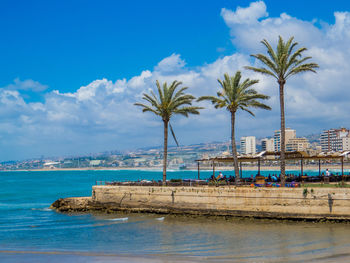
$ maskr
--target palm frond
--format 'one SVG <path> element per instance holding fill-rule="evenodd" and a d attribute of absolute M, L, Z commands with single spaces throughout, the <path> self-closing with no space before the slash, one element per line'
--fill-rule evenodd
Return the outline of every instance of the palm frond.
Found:
<path fill-rule="evenodd" d="M 170 122 L 169 121 L 169 125 L 172 136 L 177 146 L 179 147 L 179 144 L 175 135 L 174 131 Z"/>
<path fill-rule="evenodd" d="M 264 45 L 265 45 L 265 46 L 267 49 L 267 51 L 270 57 L 275 64 L 277 64 L 278 59 L 273 49 L 269 43 L 265 38 L 264 40 L 260 42 Z"/>
<path fill-rule="evenodd" d="M 165 101 L 170 102 L 173 97 L 173 95 L 177 87 L 183 83 L 181 82 L 179 82 L 175 80 L 176 81 L 173 81 L 169 88 L 165 87 L 166 91 Z M 185 89 L 186 89 L 186 87 L 182 88 Z"/>
<path fill-rule="evenodd" d="M 246 66 L 243 68 L 251 70 L 255 72 L 261 73 L 267 75 L 273 76 L 274 78 L 278 79 L 278 75 L 277 77 L 273 72 L 268 70 L 269 69 L 264 68 L 260 68 L 248 66 Z"/>
<path fill-rule="evenodd" d="M 158 80 L 156 80 L 156 84 L 157 88 L 160 101 L 163 101 L 164 99 L 163 93 L 161 87 L 161 86 Z M 155 93 L 154 95 L 153 91 L 151 91 L 152 95 L 156 98 Z"/>
<path fill-rule="evenodd" d="M 250 110 L 246 107 L 242 106 L 240 106 L 240 109 L 247 112 L 254 117 L 255 117 L 255 114 Z"/>
<path fill-rule="evenodd" d="M 278 68 L 279 64 L 274 62 L 275 61 L 271 61 L 269 58 L 262 54 L 256 54 L 251 56 L 259 60 L 269 68 L 274 74 L 278 73 L 279 69 Z"/>
<path fill-rule="evenodd" d="M 306 63 L 308 64 L 303 64 L 296 67 L 291 70 L 287 73 L 285 78 L 287 79 L 291 76 L 298 74 L 298 73 L 310 71 L 310 72 L 317 73 L 315 69 L 320 67 L 315 63 Z"/>
<path fill-rule="evenodd" d="M 188 117 L 189 114 L 196 114 L 196 115 L 200 114 L 199 110 L 204 108 L 202 107 L 184 107 L 176 109 L 172 112 L 175 114 L 178 114 Z"/>
<path fill-rule="evenodd" d="M 271 110 L 271 107 L 265 104 L 255 100 L 252 101 L 247 105 L 254 108 L 264 109 L 267 110 Z"/>
<path fill-rule="evenodd" d="M 152 112 L 157 115 L 160 115 L 158 111 L 152 108 L 147 105 L 146 105 L 139 103 L 134 103 L 135 106 L 139 106 L 142 107 L 142 112 Z"/>

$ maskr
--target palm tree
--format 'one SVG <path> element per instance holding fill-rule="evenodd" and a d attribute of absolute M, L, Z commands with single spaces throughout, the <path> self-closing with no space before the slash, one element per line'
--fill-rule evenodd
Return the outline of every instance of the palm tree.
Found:
<path fill-rule="evenodd" d="M 196 107 L 192 106 L 192 102 L 195 98 L 194 96 L 184 93 L 187 87 L 183 87 L 176 91 L 176 90 L 182 83 L 175 80 L 172 84 L 168 87 L 166 82 L 161 86 L 157 79 L 156 84 L 158 92 L 158 96 L 152 91 L 150 91 L 150 94 L 143 94 L 143 99 L 149 103 L 149 105 L 144 104 L 140 103 L 135 103 L 134 105 L 142 107 L 142 112 L 151 112 L 161 117 L 164 125 L 164 142 L 163 165 L 163 184 L 167 183 L 166 182 L 167 155 L 168 133 L 168 127 L 170 119 L 173 115 L 180 114 L 188 117 L 189 114 L 199 114 L 199 109 L 203 109 L 200 107 Z M 173 135 L 176 142 L 177 142 L 173 132 L 171 126 L 170 127 Z"/>
<path fill-rule="evenodd" d="M 232 153 L 234 160 L 234 166 L 236 181 L 236 185 L 239 180 L 239 173 L 237 151 L 235 140 L 235 118 L 237 110 L 242 110 L 247 112 L 253 116 L 255 116 L 253 112 L 248 108 L 260 108 L 270 110 L 271 108 L 258 100 L 265 100 L 270 97 L 259 93 L 254 89 L 250 87 L 259 82 L 258 80 L 254 80 L 246 79 L 241 83 L 241 72 L 237 71 L 234 77 L 230 77 L 227 73 L 224 76 L 224 80 L 217 79 L 222 88 L 218 93 L 217 91 L 217 96 L 204 96 L 200 97 L 197 101 L 207 100 L 211 101 L 215 108 L 226 108 L 231 114 L 231 133 Z"/>
<path fill-rule="evenodd" d="M 264 39 L 261 43 L 267 48 L 268 57 L 262 54 L 250 55 L 262 62 L 267 67 L 260 67 L 260 68 L 248 66 L 244 68 L 267 75 L 274 77 L 277 81 L 279 85 L 280 108 L 281 130 L 280 156 L 281 176 L 281 182 L 282 186 L 285 186 L 285 123 L 284 98 L 284 87 L 287 79 L 292 76 L 303 72 L 310 71 L 316 73 L 315 69 L 319 67 L 317 63 L 304 63 L 312 57 L 302 57 L 303 52 L 307 50 L 304 46 L 294 51 L 294 50 L 298 43 L 293 41 L 295 37 L 292 37 L 286 42 L 279 36 L 276 52 L 272 48 L 268 41 Z"/>

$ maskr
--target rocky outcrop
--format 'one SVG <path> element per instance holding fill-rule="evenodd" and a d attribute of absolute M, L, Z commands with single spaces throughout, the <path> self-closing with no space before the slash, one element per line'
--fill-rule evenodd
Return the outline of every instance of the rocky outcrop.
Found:
<path fill-rule="evenodd" d="M 62 198 L 55 201 L 49 208 L 54 209 L 60 212 L 84 212 L 89 211 L 93 208 L 92 202 L 92 198 L 90 197 L 73 197 L 69 198 Z"/>

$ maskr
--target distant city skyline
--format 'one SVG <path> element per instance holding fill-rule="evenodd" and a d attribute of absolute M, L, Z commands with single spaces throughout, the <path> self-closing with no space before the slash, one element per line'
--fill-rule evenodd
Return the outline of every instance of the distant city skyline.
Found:
<path fill-rule="evenodd" d="M 117 151 L 94 153 L 77 156 L 45 156 L 23 160 L 15 160 L 4 162 L 0 162 L 0 170 L 19 170 L 58 169 L 82 168 L 83 169 L 105 168 L 109 169 L 120 168 L 144 168 L 161 169 L 162 165 L 163 146 L 159 146 L 149 147 L 124 151 Z M 287 151 L 302 151 L 312 156 L 333 151 L 350 151 L 350 132 L 347 128 L 325 130 L 319 134 L 311 134 L 305 137 L 296 137 L 296 130 L 290 129 L 290 138 L 286 142 L 286 147 Z M 230 141 L 225 141 L 221 142 L 208 142 L 197 144 L 175 146 L 170 146 L 168 150 L 168 164 L 171 169 L 194 169 L 198 166 L 196 160 L 201 159 L 206 159 L 214 157 L 226 157 L 231 155 Z M 237 144 L 240 155 L 249 155 L 261 154 L 262 151 L 274 152 L 276 143 L 278 144 L 279 130 L 274 132 L 274 136 L 267 136 L 270 138 L 257 138 L 254 136 L 247 136 L 241 137 Z M 336 146 L 330 150 L 329 146 Z"/>
<path fill-rule="evenodd" d="M 237 138 L 250 135 L 262 138 L 269 136 L 280 127 L 278 94 L 277 83 L 272 79 L 244 70 L 244 66 L 253 64 L 250 54 L 265 51 L 260 43 L 264 37 L 275 46 L 279 34 L 286 38 L 294 36 L 300 47 L 308 47 L 307 52 L 320 67 L 317 74 L 307 73 L 290 80 L 286 87 L 286 126 L 296 129 L 299 137 L 338 127 L 349 127 L 350 113 L 350 91 L 347 86 L 350 64 L 350 1 L 325 2 L 296 0 L 290 3 L 273 0 L 259 1 L 207 1 L 200 4 L 196 1 L 178 1 L 174 3 L 154 2 L 68 1 L 14 1 L 2 1 L 0 13 L 3 40 L 0 44 L 0 148 L 0 161 L 29 159 L 43 156 L 66 156 L 117 150 L 134 149 L 162 144 L 162 124 L 152 114 L 143 114 L 132 104 L 140 99 L 142 93 L 155 88 L 155 81 L 181 81 L 194 96 L 215 95 L 218 88 L 217 78 L 222 78 L 224 73 L 232 74 L 237 70 L 242 70 L 242 76 L 261 80 L 256 86 L 258 91 L 270 95 L 271 99 L 267 102 L 272 108 L 271 112 L 257 110 L 255 119 L 244 113 L 238 113 L 236 129 Z M 200 116 L 192 116 L 187 119 L 175 117 L 172 124 L 180 144 L 185 145 L 216 141 L 228 141 L 230 137 L 230 121 L 228 112 L 214 110 L 210 103 L 200 103 L 205 107 Z"/>
<path fill-rule="evenodd" d="M 153 145 L 153 146 L 134 148 L 132 148 L 121 150 L 116 149 L 108 151 L 92 152 L 83 154 L 69 155 L 44 155 L 21 159 L 15 159 L 4 161 L 0 161 L 0 163 L 13 162 L 13 161 L 18 162 L 36 160 L 62 160 L 68 158 L 68 159 L 87 158 L 87 157 L 92 158 L 105 155 L 124 155 L 133 154 L 151 151 L 152 152 L 163 152 L 163 145 Z M 275 151 L 274 146 L 274 131 L 270 136 L 262 137 L 258 137 L 251 135 L 237 138 L 236 143 L 239 150 L 239 154 L 242 154 L 241 149 L 241 139 L 247 137 L 255 137 L 256 139 L 255 144 L 256 148 L 256 152 L 267 150 L 268 151 Z M 220 147 L 225 144 L 225 154 L 231 154 L 231 145 L 230 140 L 224 140 L 222 141 L 218 141 L 202 142 L 195 144 L 181 144 L 178 146 L 174 143 L 169 144 L 169 151 L 176 151 L 183 148 L 189 148 L 193 146 L 206 145 L 220 145 Z M 311 134 L 304 136 L 310 139 L 314 143 L 320 144 L 320 139 L 324 131 L 322 131 L 317 134 Z M 264 140 L 268 138 L 272 141 L 272 148 L 264 149 Z"/>

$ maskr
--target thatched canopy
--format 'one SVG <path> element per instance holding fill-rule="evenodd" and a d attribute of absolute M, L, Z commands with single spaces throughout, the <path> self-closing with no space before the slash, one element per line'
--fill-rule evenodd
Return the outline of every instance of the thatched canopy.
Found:
<path fill-rule="evenodd" d="M 309 155 L 308 153 L 301 151 L 295 151 L 291 152 L 286 152 L 284 157 L 288 160 L 312 160 L 335 159 L 341 159 L 350 153 L 350 151 L 338 152 L 325 153 L 321 153 L 317 155 Z M 260 160 L 278 160 L 281 152 L 270 152 L 264 151 L 254 155 L 242 155 L 238 156 L 238 162 L 257 162 Z M 195 160 L 198 162 L 209 162 L 230 163 L 234 162 L 233 157 L 214 157 L 210 158 L 202 159 Z M 269 159 L 270 156 L 273 159 Z"/>
<path fill-rule="evenodd" d="M 303 176 L 303 160 L 318 160 L 319 166 L 319 174 L 321 177 L 321 160 L 330 160 L 339 159 L 341 162 L 341 174 L 344 175 L 344 157 L 350 154 L 350 151 L 339 152 L 321 153 L 317 155 L 310 155 L 306 152 L 300 151 L 295 151 L 291 152 L 286 152 L 284 157 L 288 160 L 295 160 L 300 162 L 301 175 Z M 240 175 L 242 178 L 242 163 L 245 162 L 251 162 L 249 163 L 258 162 L 258 173 L 260 176 L 260 165 L 261 161 L 278 161 L 280 157 L 280 152 L 272 152 L 264 151 L 254 155 L 244 155 L 238 156 L 238 161 L 240 164 Z M 198 164 L 198 178 L 200 178 L 200 162 L 211 162 L 213 167 L 213 176 L 215 176 L 215 163 L 233 163 L 234 161 L 233 157 L 214 157 L 212 158 L 200 159 L 196 160 Z"/>

